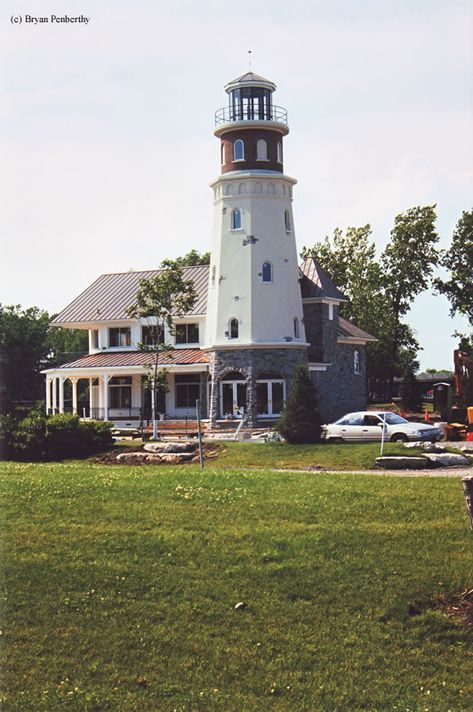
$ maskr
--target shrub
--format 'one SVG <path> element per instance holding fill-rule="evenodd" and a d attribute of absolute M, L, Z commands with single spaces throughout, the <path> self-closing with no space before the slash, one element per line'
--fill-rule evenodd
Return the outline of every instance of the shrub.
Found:
<path fill-rule="evenodd" d="M 30 413 L 27 417 L 20 420 L 11 416 L 3 416 L 0 420 L 0 445 L 3 458 L 23 460 L 56 460 L 68 458 L 83 457 L 108 448 L 113 443 L 110 423 L 91 421 L 81 421 L 77 415 L 67 414 L 58 414 L 48 417 L 41 411 L 37 410 Z"/>
<path fill-rule="evenodd" d="M 320 442 L 320 417 L 318 411 L 315 389 L 306 365 L 300 365 L 295 369 L 293 383 L 284 412 L 276 425 L 276 430 L 291 444 Z"/>

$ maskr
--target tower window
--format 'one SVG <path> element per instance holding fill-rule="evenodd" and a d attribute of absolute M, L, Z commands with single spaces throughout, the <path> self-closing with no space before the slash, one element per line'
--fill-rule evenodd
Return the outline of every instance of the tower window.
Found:
<path fill-rule="evenodd" d="M 299 321 L 297 317 L 295 317 L 293 321 L 294 331 L 294 338 L 298 339 L 300 338 L 300 334 Z"/>
<path fill-rule="evenodd" d="M 285 228 L 286 232 L 290 232 L 291 227 L 290 224 L 290 219 L 289 212 L 286 208 L 286 210 L 284 210 L 284 218 Z"/>
<path fill-rule="evenodd" d="M 233 146 L 233 160 L 236 161 L 244 160 L 244 143 L 242 139 L 238 139 L 234 141 Z"/>
<path fill-rule="evenodd" d="M 256 146 L 257 152 L 257 160 L 265 161 L 269 159 L 268 158 L 267 144 L 266 140 L 261 138 L 257 140 Z"/>
<path fill-rule="evenodd" d="M 238 319 L 234 318 L 230 320 L 229 329 L 229 338 L 232 339 L 237 339 L 239 336 L 239 324 Z"/>
<path fill-rule="evenodd" d="M 273 275 L 272 264 L 269 262 L 264 262 L 262 268 L 262 281 L 265 282 L 272 282 L 273 280 Z"/>
<path fill-rule="evenodd" d="M 280 164 L 281 163 L 283 162 L 282 155 L 282 144 L 283 143 L 279 142 L 277 144 L 277 160 Z"/>
<path fill-rule="evenodd" d="M 225 145 L 222 141 L 221 146 L 221 164 L 223 165 L 225 162 Z"/>
<path fill-rule="evenodd" d="M 232 212 L 231 217 L 231 229 L 235 230 L 240 229 L 241 229 L 241 212 L 239 208 L 235 208 Z"/>

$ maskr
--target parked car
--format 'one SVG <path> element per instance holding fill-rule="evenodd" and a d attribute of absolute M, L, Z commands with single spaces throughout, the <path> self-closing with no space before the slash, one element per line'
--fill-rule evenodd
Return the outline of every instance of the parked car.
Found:
<path fill-rule="evenodd" d="M 387 411 L 368 411 L 347 414 L 333 423 L 322 426 L 322 438 L 328 441 L 349 442 L 380 441 L 382 436 L 383 420 L 385 424 L 385 440 L 395 442 L 420 441 L 430 441 L 434 442 L 444 437 L 441 428 L 424 423 L 413 423 L 394 413 Z"/>

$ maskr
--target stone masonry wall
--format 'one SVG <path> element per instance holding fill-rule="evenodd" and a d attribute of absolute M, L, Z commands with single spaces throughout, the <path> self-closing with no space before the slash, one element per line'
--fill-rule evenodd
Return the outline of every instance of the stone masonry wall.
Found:
<path fill-rule="evenodd" d="M 361 345 L 338 344 L 332 366 L 328 366 L 326 371 L 311 371 L 312 380 L 316 389 L 322 423 L 332 422 L 346 413 L 365 409 L 367 401 L 366 376 L 366 348 Z M 354 374 L 354 353 L 356 349 L 360 356 L 360 374 Z"/>
<path fill-rule="evenodd" d="M 246 410 L 250 427 L 255 427 L 257 422 L 256 401 L 256 380 L 263 374 L 271 373 L 286 380 L 286 394 L 290 392 L 294 370 L 297 365 L 307 363 L 307 352 L 305 348 L 275 348 L 273 349 L 242 349 L 214 351 L 210 353 L 210 367 L 211 387 L 209 409 L 209 415 L 211 427 L 215 427 L 217 419 L 220 418 L 220 383 L 224 376 L 232 372 L 239 372 L 247 383 L 247 397 Z"/>

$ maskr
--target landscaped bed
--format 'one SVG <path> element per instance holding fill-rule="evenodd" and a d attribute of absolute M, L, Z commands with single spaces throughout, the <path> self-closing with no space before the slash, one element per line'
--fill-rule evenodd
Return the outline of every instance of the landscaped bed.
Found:
<path fill-rule="evenodd" d="M 67 710 L 120 712 L 168 710 L 429 710 L 470 710 L 473 706 L 473 639 L 466 622 L 467 605 L 454 616 L 461 593 L 473 586 L 473 544 L 459 480 L 279 472 L 187 467 L 127 467 L 73 462 L 58 464 L 2 463 L 3 658 L 4 708 L 10 711 Z"/>

